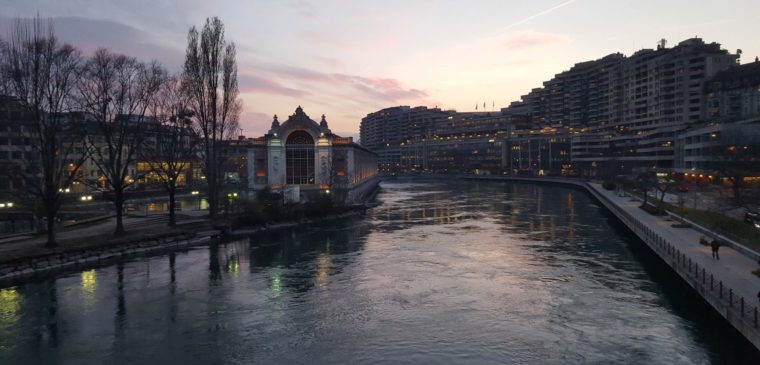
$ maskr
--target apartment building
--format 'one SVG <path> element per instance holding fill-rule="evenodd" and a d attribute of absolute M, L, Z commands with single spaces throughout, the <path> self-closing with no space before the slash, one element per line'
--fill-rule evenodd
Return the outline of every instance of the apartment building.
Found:
<path fill-rule="evenodd" d="M 378 166 L 380 173 L 392 173 L 405 169 L 402 165 L 402 157 L 405 147 L 411 144 L 418 145 L 425 140 L 429 140 L 435 125 L 452 115 L 453 111 L 444 111 L 438 108 L 398 106 L 371 113 L 362 119 L 360 126 L 360 141 L 361 145 L 377 153 Z"/>
<path fill-rule="evenodd" d="M 719 72 L 708 83 L 706 87 L 707 120 L 712 121 L 731 122 L 748 118 L 753 116 L 760 115 L 760 62 L 757 58 L 754 62 L 735 67 Z"/>
<path fill-rule="evenodd" d="M 681 168 L 675 154 L 678 136 L 706 121 L 722 121 L 741 120 L 760 113 L 760 62 L 739 66 L 738 55 L 721 48 L 719 43 L 707 43 L 699 38 L 691 38 L 670 47 L 662 39 L 655 49 L 643 49 L 629 56 L 616 53 L 591 61 L 579 63 L 552 78 L 492 116 L 498 120 L 486 135 L 470 114 L 424 108 L 394 107 L 371 113 L 361 121 L 361 138 L 363 144 L 380 155 L 381 171 L 440 170 L 468 172 L 488 170 L 496 173 L 493 163 L 479 164 L 473 161 L 501 161 L 502 173 L 536 173 L 541 170 L 550 173 L 580 174 L 586 176 L 628 174 L 639 170 Z M 414 111 L 436 115 L 423 124 L 424 129 L 415 129 L 410 117 Z M 552 143 L 560 143 L 555 150 L 567 150 L 570 157 L 552 155 L 552 159 L 560 163 L 543 163 Z M 497 151 L 488 143 L 499 144 L 502 150 L 502 157 L 482 155 Z M 547 142 L 558 138 L 546 137 L 546 130 L 556 130 L 561 142 Z M 542 151 L 541 160 L 533 152 Z M 478 132 L 489 137 L 478 137 Z M 476 156 L 463 157 L 468 153 Z"/>
<path fill-rule="evenodd" d="M 683 41 L 672 48 L 666 48 L 664 41 L 657 48 L 638 51 L 604 73 L 609 77 L 609 84 L 602 84 L 608 99 L 606 106 L 599 106 L 595 110 L 602 110 L 600 119 L 587 119 L 583 136 L 574 137 L 573 149 L 578 153 L 572 157 L 578 168 L 591 172 L 601 164 L 610 165 L 612 161 L 621 172 L 650 168 L 673 168 L 674 137 L 686 128 L 705 119 L 708 113 L 704 93 L 707 83 L 720 72 L 736 67 L 738 56 L 723 49 L 716 43 L 704 43 L 699 37 Z M 604 139 L 609 141 L 606 152 L 602 147 Z M 596 155 L 588 154 L 593 149 Z"/>
<path fill-rule="evenodd" d="M 23 105 L 18 99 L 8 96 L 0 96 L 0 170 L 0 194 L 4 198 L 12 197 L 18 194 L 23 188 L 24 182 L 20 174 L 16 173 L 16 168 L 24 168 L 39 161 L 39 153 L 33 149 L 32 144 L 36 134 L 36 125 L 30 110 Z"/>

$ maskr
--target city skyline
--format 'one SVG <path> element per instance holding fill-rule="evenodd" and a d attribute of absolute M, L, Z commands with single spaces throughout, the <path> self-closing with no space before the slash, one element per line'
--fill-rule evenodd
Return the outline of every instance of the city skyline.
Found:
<path fill-rule="evenodd" d="M 212 11 L 227 24 L 227 38 L 238 45 L 241 97 L 245 105 L 240 121 L 245 135 L 256 136 L 268 130 L 273 113 L 285 118 L 297 104 L 326 117 L 337 134 L 357 136 L 360 119 L 372 111 L 395 105 L 419 105 L 471 112 L 477 106 L 498 110 L 577 62 L 597 59 L 616 51 L 630 56 L 636 49 L 655 48 L 658 39 L 666 38 L 671 46 L 693 36 L 720 43 L 731 52 L 743 49 L 742 63 L 751 62 L 760 52 L 760 48 L 751 42 L 751 27 L 760 5 L 747 1 L 728 1 L 718 7 L 680 2 L 660 4 L 627 1 L 610 4 L 592 0 L 494 4 L 486 2 L 465 6 L 396 3 L 370 4 L 313 3 L 301 1 L 274 4 L 229 2 L 228 6 L 211 9 L 201 2 L 180 7 L 174 2 L 116 4 L 79 1 L 62 4 L 44 1 L 6 5 L 0 23 L 5 29 L 15 16 L 53 18 L 58 36 L 89 53 L 102 46 L 146 60 L 157 59 L 174 72 L 181 70 L 188 27 L 199 24 Z M 677 16 L 688 11 L 689 17 Z"/>

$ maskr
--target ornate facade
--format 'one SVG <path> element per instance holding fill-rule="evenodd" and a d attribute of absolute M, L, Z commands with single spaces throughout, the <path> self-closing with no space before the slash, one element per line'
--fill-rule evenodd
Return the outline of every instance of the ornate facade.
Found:
<path fill-rule="evenodd" d="M 275 114 L 269 133 L 262 137 L 253 139 L 253 144 L 248 151 L 248 190 L 260 190 L 268 187 L 275 191 L 283 192 L 287 201 L 302 201 L 307 200 L 320 193 L 341 194 L 341 199 L 349 203 L 355 203 L 361 200 L 368 187 L 377 186 L 377 159 L 376 154 L 353 142 L 352 138 L 343 138 L 332 133 L 323 114 L 320 124 L 311 119 L 300 106 L 282 125 Z"/>

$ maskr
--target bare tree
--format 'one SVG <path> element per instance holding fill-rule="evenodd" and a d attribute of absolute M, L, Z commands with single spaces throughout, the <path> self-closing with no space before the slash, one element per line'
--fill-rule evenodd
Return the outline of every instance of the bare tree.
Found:
<path fill-rule="evenodd" d="M 178 185 L 190 169 L 196 156 L 198 139 L 192 124 L 192 113 L 185 108 L 187 104 L 178 78 L 173 77 L 168 79 L 162 86 L 150 108 L 150 115 L 159 123 L 152 132 L 140 154 L 141 160 L 145 162 L 153 176 L 159 180 L 167 192 L 169 200 L 169 226 L 176 226 L 175 210 L 176 204 L 175 199 Z"/>
<path fill-rule="evenodd" d="M 662 173 L 656 175 L 656 183 L 654 186 L 659 194 L 657 208 L 660 213 L 665 212 L 664 205 L 664 200 L 667 194 L 675 189 L 677 183 L 669 173 Z"/>
<path fill-rule="evenodd" d="M 86 63 L 78 85 L 79 108 L 95 116 L 96 120 L 82 130 L 93 162 L 103 175 L 109 191 L 106 195 L 114 204 L 116 212 L 116 235 L 123 235 L 123 206 L 127 198 L 124 191 L 139 177 L 130 175 L 130 167 L 134 167 L 139 149 L 143 143 L 146 127 L 151 123 L 146 116 L 146 111 L 166 77 L 166 73 L 162 67 L 155 62 L 147 64 L 142 63 L 133 58 L 99 49 Z"/>
<path fill-rule="evenodd" d="M 238 126 L 237 121 L 241 106 L 238 96 L 236 49 L 234 43 L 228 43 L 224 36 L 224 25 L 217 17 L 207 19 L 201 33 L 193 26 L 188 33 L 188 43 L 183 75 L 183 87 L 189 97 L 189 105 L 194 114 L 196 125 L 202 140 L 204 159 L 204 172 L 207 182 L 209 205 L 209 214 L 212 219 L 216 217 L 219 205 L 220 189 L 223 179 L 220 166 L 225 160 L 225 141 L 233 136 Z"/>
<path fill-rule="evenodd" d="M 655 171 L 646 171 L 638 174 L 636 181 L 638 188 L 644 195 L 643 206 L 645 206 L 648 204 L 649 192 L 656 186 L 657 182 L 657 177 Z"/>
<path fill-rule="evenodd" d="M 67 44 L 61 44 L 57 41 L 51 23 L 45 24 L 38 18 L 31 20 L 17 19 L 7 41 L 2 42 L 0 66 L 5 90 L 18 99 L 29 109 L 33 123 L 31 142 L 36 158 L 18 167 L 19 176 L 24 180 L 25 190 L 38 201 L 38 208 L 47 218 L 47 247 L 56 247 L 55 228 L 55 219 L 61 204 L 62 193 L 73 181 L 86 156 L 75 149 L 80 142 L 72 122 L 63 117 L 63 113 L 70 109 L 73 88 L 80 71 L 81 60 L 80 51 Z"/>

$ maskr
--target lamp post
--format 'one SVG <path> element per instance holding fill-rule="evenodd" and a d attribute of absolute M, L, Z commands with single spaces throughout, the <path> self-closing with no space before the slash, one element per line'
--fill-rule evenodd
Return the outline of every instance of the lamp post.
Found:
<path fill-rule="evenodd" d="M 200 195 L 199 191 L 195 190 L 191 192 L 192 197 L 193 196 L 197 196 L 198 205 L 198 209 L 200 212 L 201 208 L 201 199 L 202 199 Z"/>

